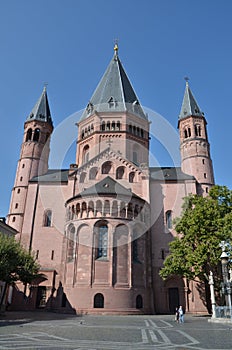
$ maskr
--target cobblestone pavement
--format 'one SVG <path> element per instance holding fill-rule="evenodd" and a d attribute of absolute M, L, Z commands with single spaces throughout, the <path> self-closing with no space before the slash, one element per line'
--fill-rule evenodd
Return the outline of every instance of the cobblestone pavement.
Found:
<path fill-rule="evenodd" d="M 112 350 L 116 349 L 129 350 L 164 349 L 185 350 L 190 349 L 194 350 L 213 349 L 217 350 L 228 349 L 232 350 L 232 324 L 221 324 L 209 323 L 207 317 L 195 317 L 186 315 L 184 324 L 178 324 L 174 322 L 174 316 L 169 315 L 125 316 L 76 316 L 66 315 L 44 312 L 28 312 L 22 313 L 18 312 L 8 312 L 4 315 L 0 316 L 0 349 L 15 350 L 57 350 L 67 349 L 78 350 Z"/>

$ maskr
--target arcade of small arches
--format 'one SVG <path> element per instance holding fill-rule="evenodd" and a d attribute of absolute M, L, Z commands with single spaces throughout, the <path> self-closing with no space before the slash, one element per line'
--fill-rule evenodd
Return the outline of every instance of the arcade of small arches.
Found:
<path fill-rule="evenodd" d="M 100 131 L 104 132 L 108 132 L 117 131 L 115 132 L 121 131 L 122 127 L 121 126 L 121 122 L 119 121 L 111 121 L 107 120 L 109 121 L 102 121 L 100 125 Z M 148 133 L 138 126 L 130 123 L 127 127 L 127 132 L 141 138 L 148 138 Z M 87 126 L 83 127 L 81 131 L 81 138 L 83 139 L 87 137 L 93 133 L 95 131 L 93 123 L 92 123 Z"/>
<path fill-rule="evenodd" d="M 107 161 L 102 164 L 100 169 L 97 167 L 93 167 L 89 169 L 88 174 L 86 170 L 80 173 L 79 182 L 82 183 L 86 182 L 88 180 L 96 180 L 98 176 L 99 172 L 101 174 L 107 175 L 107 174 L 111 175 L 115 174 L 116 179 L 128 179 L 130 183 L 132 183 L 136 181 L 136 172 L 130 169 L 128 169 L 124 166 L 118 166 L 115 170 L 114 167 L 113 162 L 109 161 Z M 85 152 L 83 152 L 83 155 L 85 159 L 86 162 L 89 157 L 88 154 L 88 149 L 90 148 L 86 148 Z"/>
<path fill-rule="evenodd" d="M 120 200 L 108 200 L 100 199 L 85 201 L 81 199 L 74 204 L 70 205 L 66 208 L 66 221 L 82 219 L 95 218 L 106 217 L 117 218 L 121 218 L 125 219 L 132 220 L 136 218 L 141 222 L 145 222 L 146 217 L 148 208 L 146 208 L 146 204 L 141 205 L 132 201 L 128 202 Z"/>

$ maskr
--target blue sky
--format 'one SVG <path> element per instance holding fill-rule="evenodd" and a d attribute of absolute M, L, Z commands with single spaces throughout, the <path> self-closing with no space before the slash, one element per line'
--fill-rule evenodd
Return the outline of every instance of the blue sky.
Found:
<path fill-rule="evenodd" d="M 185 86 L 184 77 L 190 77 L 190 86 L 208 121 L 208 131 L 216 183 L 227 186 L 232 189 L 231 141 L 232 115 L 231 107 L 232 95 L 231 81 L 232 75 L 232 20 L 232 2 L 228 0 L 215 1 L 209 0 L 184 1 L 180 0 L 64 0 L 9 0 L 0 2 L 0 43 L 1 47 L 0 62 L 0 116 L 1 120 L 0 157 L 1 170 L 0 175 L 0 216 L 7 215 L 23 133 L 23 124 L 41 93 L 45 82 L 48 82 L 48 97 L 55 127 L 57 127 L 69 116 L 85 107 L 113 55 L 114 38 L 119 39 L 119 56 L 139 98 L 141 104 L 158 113 L 176 129 Z M 163 154 L 162 145 L 156 144 L 152 146 L 160 165 L 171 165 L 168 156 Z M 75 152 L 71 150 L 64 163 L 63 168 L 75 161 Z M 50 166 L 55 166 L 51 159 Z"/>

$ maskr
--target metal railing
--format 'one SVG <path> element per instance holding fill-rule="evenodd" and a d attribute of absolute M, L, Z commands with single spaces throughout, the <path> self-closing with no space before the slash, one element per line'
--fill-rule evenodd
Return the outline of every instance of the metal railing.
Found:
<path fill-rule="evenodd" d="M 227 306 L 216 306 L 215 308 L 216 318 L 230 318 L 228 319 L 232 318 L 232 308 Z"/>

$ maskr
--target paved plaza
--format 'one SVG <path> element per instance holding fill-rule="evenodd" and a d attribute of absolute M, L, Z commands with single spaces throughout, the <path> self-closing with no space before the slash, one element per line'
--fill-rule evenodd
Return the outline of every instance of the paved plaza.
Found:
<path fill-rule="evenodd" d="M 119 349 L 126 350 L 167 349 L 185 350 L 190 349 L 194 350 L 213 349 L 232 349 L 232 324 L 221 324 L 208 322 L 208 317 L 204 317 L 185 315 L 185 324 L 179 324 L 175 323 L 174 316 L 170 315 L 121 316 L 82 316 L 64 315 L 46 312 L 8 312 L 0 317 L 0 349 L 29 350 L 42 350 L 46 349 L 53 350 L 57 349 L 94 350 L 108 350 Z"/>

